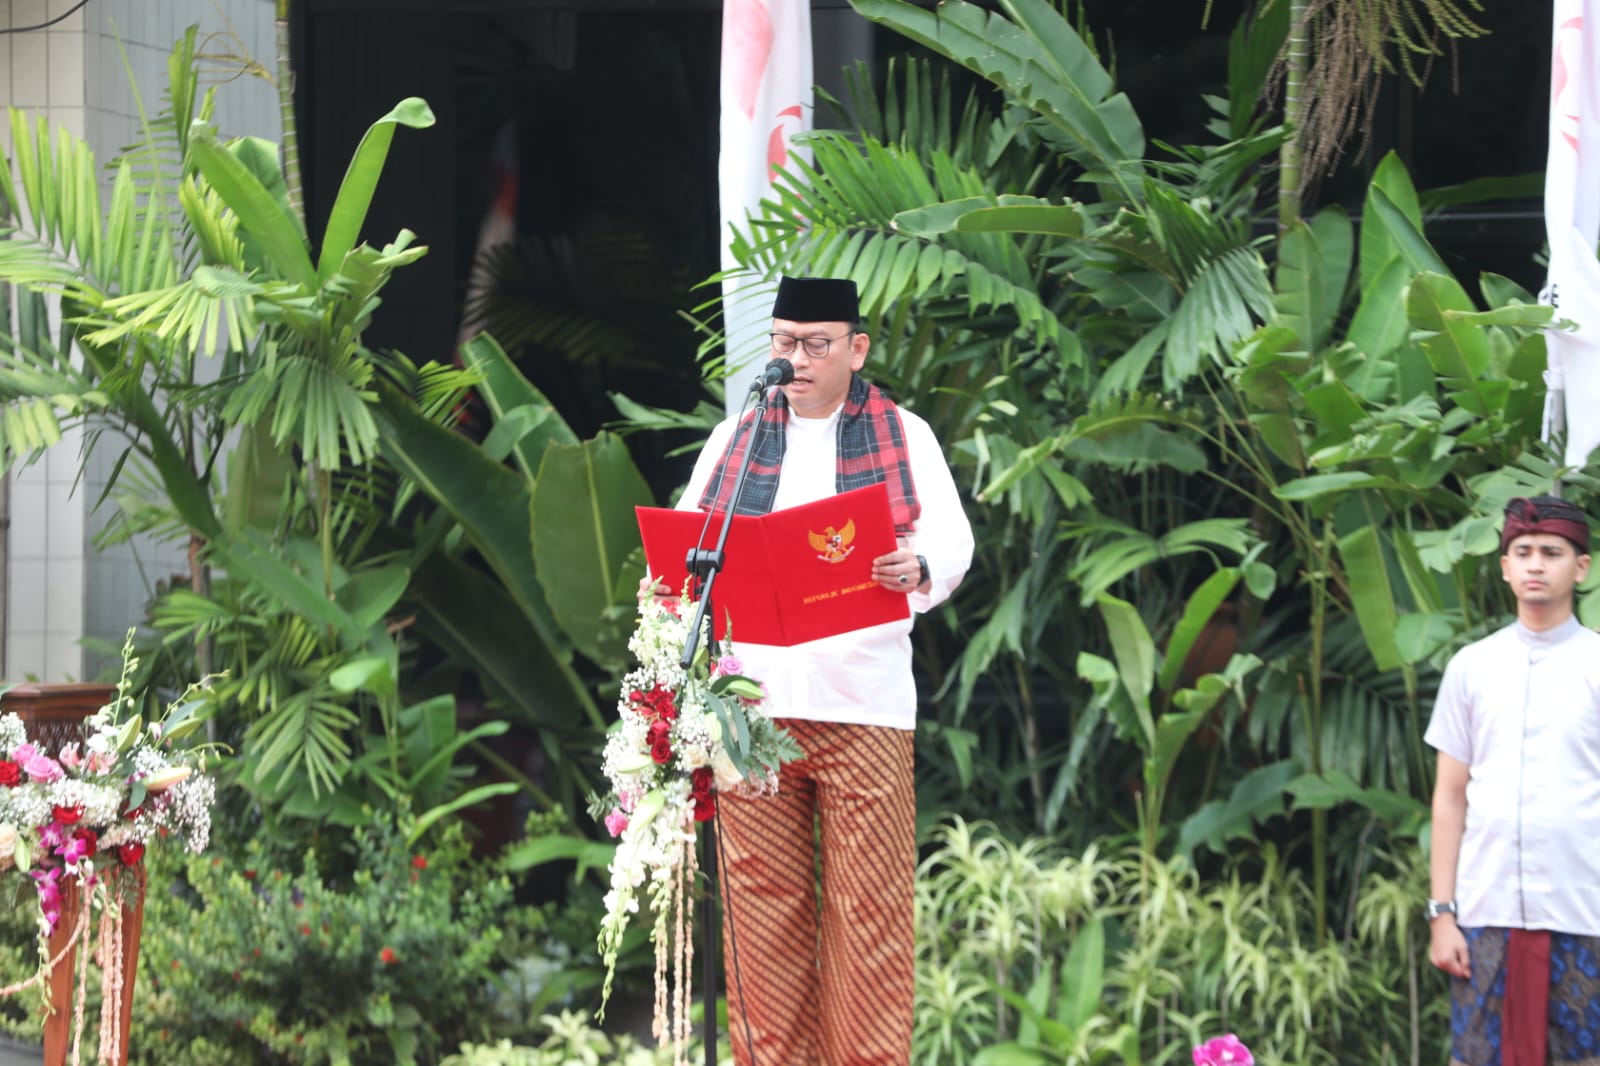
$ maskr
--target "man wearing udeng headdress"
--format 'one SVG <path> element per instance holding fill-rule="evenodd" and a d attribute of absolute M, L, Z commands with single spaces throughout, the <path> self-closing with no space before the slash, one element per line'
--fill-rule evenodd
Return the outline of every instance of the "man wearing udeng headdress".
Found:
<path fill-rule="evenodd" d="M 1502 573 L 1517 601 L 1517 621 L 1458 652 L 1446 669 L 1425 739 L 1438 751 L 1430 868 L 1431 961 L 1452 976 L 1452 1066 L 1593 1066 L 1600 1063 L 1600 637 L 1574 617 L 1574 590 L 1589 571 L 1589 523 L 1581 510 L 1553 496 L 1511 500 L 1502 534 Z"/>

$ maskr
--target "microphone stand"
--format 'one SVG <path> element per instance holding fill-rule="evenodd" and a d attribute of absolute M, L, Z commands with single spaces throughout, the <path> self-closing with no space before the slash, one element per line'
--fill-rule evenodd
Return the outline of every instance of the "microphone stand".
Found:
<path fill-rule="evenodd" d="M 686 672 L 694 662 L 704 631 L 709 655 L 716 655 L 715 615 L 711 610 L 715 582 L 726 562 L 726 544 L 755 452 L 761 438 L 768 401 L 768 392 L 764 382 L 759 382 L 758 399 L 752 410 L 750 438 L 737 473 L 731 498 L 713 549 L 697 546 L 688 550 L 685 564 L 699 598 L 680 660 L 681 666 Z M 708 890 L 701 904 L 700 925 L 701 930 L 703 1038 L 706 1066 L 716 1066 L 717 1021 L 715 1008 L 716 954 L 717 938 L 712 929 L 716 921 L 717 852 L 714 820 L 704 823 L 702 868 L 707 878 Z M 738 429 L 736 425 L 732 447 L 737 445 Z"/>

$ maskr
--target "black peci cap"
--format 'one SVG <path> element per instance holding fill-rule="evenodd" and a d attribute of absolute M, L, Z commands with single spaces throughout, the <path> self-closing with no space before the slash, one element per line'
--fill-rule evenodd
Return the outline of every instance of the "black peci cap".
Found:
<path fill-rule="evenodd" d="M 856 283 L 846 279 L 814 278 L 798 278 L 783 276 L 780 281 L 772 312 L 773 318 L 796 322 L 845 322 L 855 324 L 859 319 L 858 293 Z"/>

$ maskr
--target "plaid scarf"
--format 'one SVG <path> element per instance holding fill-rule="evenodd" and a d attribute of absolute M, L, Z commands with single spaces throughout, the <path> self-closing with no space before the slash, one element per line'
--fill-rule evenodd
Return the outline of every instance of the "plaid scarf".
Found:
<path fill-rule="evenodd" d="M 921 513 L 912 478 L 903 426 L 896 405 L 876 387 L 854 374 L 838 422 L 836 488 L 839 493 L 887 482 L 892 517 L 898 533 L 909 533 Z M 776 495 L 785 447 L 789 408 L 781 390 L 763 414 L 758 445 L 752 458 L 737 513 L 757 516 L 771 512 Z M 699 505 L 702 510 L 728 510 L 739 466 L 750 441 L 754 411 L 741 422 L 707 485 Z"/>

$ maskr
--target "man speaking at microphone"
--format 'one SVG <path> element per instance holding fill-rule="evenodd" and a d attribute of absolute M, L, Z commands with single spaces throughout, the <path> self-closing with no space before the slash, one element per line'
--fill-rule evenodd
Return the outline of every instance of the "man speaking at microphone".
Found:
<path fill-rule="evenodd" d="M 753 798 L 724 794 L 718 807 L 725 855 L 723 936 L 730 1033 L 737 1063 L 758 1066 L 904 1066 L 910 1060 L 914 977 L 914 883 L 916 863 L 913 745 L 917 706 L 908 617 L 789 647 L 740 644 L 745 669 L 767 685 L 777 719 L 799 742 L 805 757 L 784 766 L 777 796 Z M 765 514 L 881 482 L 887 485 L 898 548 L 873 560 L 872 579 L 907 598 L 912 612 L 923 613 L 947 599 L 969 567 L 974 540 L 955 484 L 932 429 L 860 376 L 871 342 L 860 326 L 856 284 L 847 280 L 783 277 L 773 307 L 771 351 L 793 363 L 793 377 L 771 398 L 740 502 L 739 514 Z M 734 418 L 713 430 L 678 507 L 726 511 L 753 425 L 734 437 Z"/>

